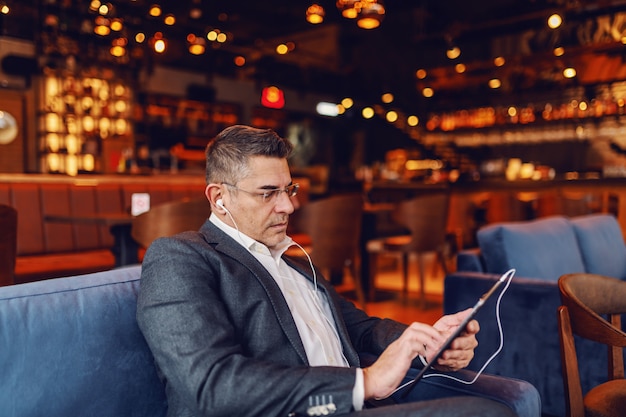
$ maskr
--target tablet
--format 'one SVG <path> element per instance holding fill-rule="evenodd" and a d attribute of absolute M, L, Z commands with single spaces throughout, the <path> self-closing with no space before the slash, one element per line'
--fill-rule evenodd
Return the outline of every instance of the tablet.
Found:
<path fill-rule="evenodd" d="M 472 310 L 445 342 L 436 353 L 430 361 L 429 360 L 413 380 L 404 386 L 406 390 L 402 396 L 403 399 L 411 390 L 417 382 L 419 382 L 426 373 L 437 361 L 443 353 L 451 344 L 465 329 L 470 320 L 472 320 L 480 309 L 496 290 L 500 285 L 515 273 L 515 269 L 511 269 L 502 275 L 488 291 L 481 296 L 474 306 Z"/>

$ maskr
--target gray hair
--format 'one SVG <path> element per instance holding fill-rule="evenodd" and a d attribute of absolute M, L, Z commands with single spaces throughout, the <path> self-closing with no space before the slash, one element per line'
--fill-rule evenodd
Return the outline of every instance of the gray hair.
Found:
<path fill-rule="evenodd" d="M 248 162 L 250 157 L 257 156 L 263 156 L 281 158 L 288 158 L 293 148 L 289 141 L 281 137 L 271 129 L 259 129 L 242 125 L 233 125 L 220 132 L 206 147 L 206 183 L 228 183 L 235 184 L 249 175 L 249 169 Z"/>

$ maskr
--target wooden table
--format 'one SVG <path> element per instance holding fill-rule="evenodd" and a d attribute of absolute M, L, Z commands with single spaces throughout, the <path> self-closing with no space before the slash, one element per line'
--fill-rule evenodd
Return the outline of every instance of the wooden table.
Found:
<path fill-rule="evenodd" d="M 133 216 L 126 213 L 93 213 L 95 214 L 75 215 L 48 215 L 44 217 L 44 221 L 51 222 L 81 224 L 92 224 L 108 226 L 111 233 L 114 239 L 114 244 L 111 250 L 115 257 L 115 265 L 117 267 L 139 263 L 138 254 L 138 245 L 134 240 L 131 235 Z"/>

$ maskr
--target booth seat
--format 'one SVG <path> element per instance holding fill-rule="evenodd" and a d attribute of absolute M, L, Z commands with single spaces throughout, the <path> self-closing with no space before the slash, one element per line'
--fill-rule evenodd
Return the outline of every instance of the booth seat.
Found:
<path fill-rule="evenodd" d="M 490 224 L 477 231 L 478 248 L 464 250 L 457 255 L 457 271 L 446 276 L 444 287 L 444 313 L 452 313 L 474 305 L 481 295 L 485 293 L 504 272 L 514 267 L 516 272 L 507 291 L 502 297 L 500 305 L 502 330 L 504 334 L 502 350 L 486 369 L 489 373 L 518 378 L 531 382 L 539 391 L 542 399 L 543 414 L 553 416 L 565 416 L 565 407 L 556 312 L 561 303 L 557 282 L 560 276 L 569 273 L 584 272 L 626 279 L 626 248 L 620 227 L 614 216 L 607 214 L 595 214 L 571 218 L 556 216 L 527 221 Z M 500 345 L 500 336 L 496 314 L 497 297 L 491 297 L 478 314 L 481 330 L 478 336 L 479 346 L 470 368 L 476 370 L 482 367 Z M 607 353 L 605 348 L 589 341 L 577 340 L 581 378 L 584 392 L 606 379 L 607 365 Z"/>
<path fill-rule="evenodd" d="M 114 213 L 130 213 L 132 193 L 149 193 L 151 206 L 172 200 L 202 196 L 204 188 L 204 178 L 200 175 L 187 178 L 183 177 L 152 176 L 138 177 L 119 176 L 61 177 L 46 175 L 18 175 L 2 174 L 0 178 L 0 203 L 10 205 L 18 210 L 17 239 L 17 254 L 15 270 L 15 284 L 57 277 L 108 270 L 115 266 L 115 259 L 111 250 L 114 242 L 108 226 L 95 224 L 45 222 L 45 216 L 52 215 L 70 216 L 79 214 Z"/>
<path fill-rule="evenodd" d="M 79 416 L 115 417 L 125 416 L 140 417 L 157 417 L 167 415 L 167 400 L 150 351 L 136 322 L 136 300 L 139 289 L 141 266 L 135 265 L 92 274 L 0 287 L 0 367 L 2 374 L 0 381 L 0 414 L 4 417 L 56 417 Z M 538 417 L 541 409 L 539 396 L 535 388 L 527 382 L 498 376 L 483 375 L 475 384 L 469 386 L 438 377 L 423 379 L 414 391 L 416 395 L 437 398 L 458 394 L 480 395 L 509 404 L 522 417 Z M 475 375 L 468 371 L 458 375 L 468 380 Z"/>

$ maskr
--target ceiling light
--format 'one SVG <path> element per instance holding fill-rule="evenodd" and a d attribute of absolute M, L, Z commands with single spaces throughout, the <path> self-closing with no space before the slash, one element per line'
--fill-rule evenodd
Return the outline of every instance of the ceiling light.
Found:
<path fill-rule="evenodd" d="M 323 22 L 325 14 L 325 11 L 323 7 L 315 3 L 308 7 L 306 14 L 306 19 L 309 23 L 314 24 L 319 24 Z"/>
<path fill-rule="evenodd" d="M 193 34 L 189 34 L 187 37 L 188 44 L 188 51 L 193 55 L 200 55 L 204 53 L 206 46 L 206 40 L 202 37 L 198 37 Z"/>
<path fill-rule="evenodd" d="M 423 96 L 427 98 L 433 97 L 434 93 L 434 91 L 433 89 L 429 87 L 425 87 L 422 91 Z"/>
<path fill-rule="evenodd" d="M 354 19 L 358 16 L 360 8 L 360 1 L 356 0 L 338 0 L 336 4 L 337 8 L 341 13 L 343 17 L 350 19 Z M 359 6 L 359 8 L 356 7 Z"/>
<path fill-rule="evenodd" d="M 561 46 L 557 46 L 559 47 L 555 47 L 553 51 L 553 54 L 558 57 L 563 56 L 565 52 L 564 48 Z"/>
<path fill-rule="evenodd" d="M 163 36 L 163 32 L 156 32 L 151 40 L 152 47 L 155 52 L 160 53 L 164 53 L 166 49 L 167 45 L 166 41 Z"/>
<path fill-rule="evenodd" d="M 110 54 L 113 56 L 117 57 L 121 57 L 125 55 L 126 54 L 126 50 L 124 46 L 117 44 L 114 43 L 112 47 L 110 49 Z"/>
<path fill-rule="evenodd" d="M 408 125 L 413 127 L 418 125 L 419 123 L 419 119 L 418 117 L 414 115 L 410 115 L 407 119 L 407 123 Z"/>
<path fill-rule="evenodd" d="M 386 120 L 391 123 L 393 123 L 398 120 L 398 115 L 396 111 L 392 110 L 391 110 L 386 113 Z"/>
<path fill-rule="evenodd" d="M 572 67 L 568 67 L 563 70 L 563 76 L 566 78 L 574 78 L 576 75 L 576 70 Z"/>
<path fill-rule="evenodd" d="M 325 102 L 319 102 L 316 106 L 316 110 L 318 114 L 325 116 L 331 117 L 335 117 L 339 114 L 337 104 L 333 103 Z"/>
<path fill-rule="evenodd" d="M 373 108 L 369 107 L 365 107 L 364 109 L 363 107 L 362 114 L 363 118 L 367 119 L 371 119 L 374 115 L 374 111 Z"/>
<path fill-rule="evenodd" d="M 500 88 L 501 86 L 501 82 L 498 78 L 494 78 L 490 80 L 489 80 L 488 84 L 490 88 L 495 89 Z"/>
<path fill-rule="evenodd" d="M 166 44 L 164 39 L 159 39 L 154 42 L 154 48 L 155 52 L 160 53 L 164 53 L 166 48 Z"/>
<path fill-rule="evenodd" d="M 90 3 L 89 9 L 94 12 L 98 10 L 101 5 L 101 2 L 98 0 L 92 0 Z"/>
<path fill-rule="evenodd" d="M 427 74 L 427 71 L 423 69 L 418 69 L 416 72 L 416 76 L 418 79 L 422 79 L 426 78 Z"/>
<path fill-rule="evenodd" d="M 561 26 L 562 22 L 562 18 L 558 13 L 554 13 L 548 18 L 547 23 L 549 28 L 554 29 L 555 29 Z"/>
<path fill-rule="evenodd" d="M 288 47 L 284 44 L 279 44 L 276 48 L 276 53 L 278 53 L 280 55 L 284 55 L 288 53 Z"/>
<path fill-rule="evenodd" d="M 118 18 L 114 18 L 111 22 L 110 26 L 111 30 L 116 31 L 121 31 L 123 27 L 123 23 L 121 19 Z"/>
<path fill-rule="evenodd" d="M 149 13 L 149 15 L 153 17 L 157 17 L 161 15 L 162 11 L 161 12 L 161 7 L 157 4 L 152 4 L 154 5 L 150 6 Z"/>
<path fill-rule="evenodd" d="M 380 0 L 366 0 L 360 2 L 361 8 L 357 18 L 357 24 L 360 28 L 365 29 L 373 29 L 379 27 L 384 17 L 385 13 L 385 8 Z"/>
<path fill-rule="evenodd" d="M 455 65 L 455 71 L 460 74 L 464 73 L 466 70 L 466 65 L 462 63 L 459 63 Z"/>
<path fill-rule="evenodd" d="M 167 14 L 164 19 L 164 23 L 169 26 L 171 26 L 175 24 L 176 20 L 175 16 L 172 14 Z"/>
<path fill-rule="evenodd" d="M 448 48 L 446 52 L 447 57 L 452 60 L 457 58 L 461 55 L 461 51 L 459 47 L 457 46 L 452 46 Z"/>
<path fill-rule="evenodd" d="M 501 56 L 497 56 L 499 57 L 494 58 L 494 65 L 498 67 L 503 67 L 506 62 L 505 58 Z"/>
<path fill-rule="evenodd" d="M 388 104 L 393 102 L 394 98 L 393 94 L 391 93 L 386 93 L 381 96 L 381 98 L 382 102 Z"/>
<path fill-rule="evenodd" d="M 341 102 L 344 108 L 348 109 L 352 107 L 354 103 L 352 99 L 350 98 L 344 98 Z"/>

